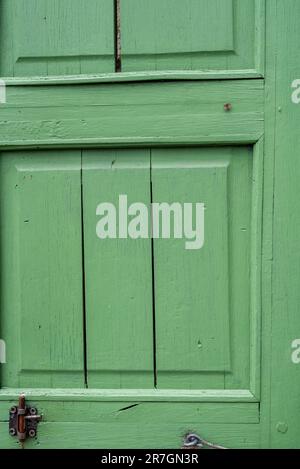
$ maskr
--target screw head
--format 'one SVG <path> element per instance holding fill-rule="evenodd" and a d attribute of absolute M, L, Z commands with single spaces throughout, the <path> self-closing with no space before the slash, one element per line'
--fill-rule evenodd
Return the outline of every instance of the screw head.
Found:
<path fill-rule="evenodd" d="M 16 434 L 16 430 L 14 428 L 10 428 L 9 431 L 9 433 L 11 436 L 15 436 Z"/>
<path fill-rule="evenodd" d="M 17 411 L 17 407 L 16 406 L 12 406 L 10 409 L 11 414 L 12 413 L 16 413 Z"/>
<path fill-rule="evenodd" d="M 288 425 L 284 422 L 278 422 L 276 426 L 277 431 L 284 434 L 285 433 L 288 431 Z"/>
<path fill-rule="evenodd" d="M 29 410 L 29 413 L 32 415 L 36 415 L 37 413 L 37 409 L 33 407 L 32 406 Z"/>
<path fill-rule="evenodd" d="M 34 438 L 36 435 L 36 430 L 32 429 L 30 429 L 28 433 L 29 437 Z"/>

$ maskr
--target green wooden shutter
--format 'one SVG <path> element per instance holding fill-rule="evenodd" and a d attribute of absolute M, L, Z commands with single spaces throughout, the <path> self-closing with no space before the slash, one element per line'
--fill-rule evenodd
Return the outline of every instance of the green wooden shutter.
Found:
<path fill-rule="evenodd" d="M 6 363 L 1 363 L 0 418 L 0 447 L 18 447 L 18 442 L 8 434 L 8 411 L 21 394 L 44 415 L 36 439 L 27 440 L 24 448 L 136 448 L 180 448 L 185 432 L 194 431 L 206 439 L 230 448 L 299 447 L 299 420 L 297 416 L 299 369 L 294 344 L 299 342 L 297 186 L 298 177 L 297 140 L 297 104 L 291 100 L 292 83 L 299 79 L 295 44 L 299 44 L 299 0 L 120 0 L 0 0 L 0 75 L 6 77 L 6 103 L 0 103 L 0 339 L 6 342 Z M 97 206 L 102 202 L 117 202 L 120 195 L 126 193 L 130 202 L 202 202 L 205 206 L 205 238 L 203 247 L 195 252 L 185 249 L 185 239 L 98 239 L 97 234 Z"/>

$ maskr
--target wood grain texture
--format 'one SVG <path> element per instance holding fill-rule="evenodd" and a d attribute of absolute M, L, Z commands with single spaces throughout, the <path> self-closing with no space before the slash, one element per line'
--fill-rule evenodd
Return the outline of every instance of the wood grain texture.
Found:
<path fill-rule="evenodd" d="M 205 437 L 213 437 L 215 442 L 222 443 L 229 447 L 252 447 L 257 445 L 259 435 L 258 414 L 258 404 L 191 404 L 183 403 L 136 403 L 133 407 L 130 402 L 123 401 L 111 403 L 53 402 L 38 402 L 31 401 L 31 405 L 36 405 L 43 417 L 42 421 L 39 425 L 37 438 L 33 441 L 26 442 L 25 448 L 76 448 L 80 447 L 89 448 L 181 448 L 183 436 L 189 430 L 195 430 Z M 0 448 L 20 447 L 15 440 L 7 435 L 7 404 L 12 405 L 14 401 L 0 404 Z M 54 432 L 55 425 L 57 430 Z"/>
<path fill-rule="evenodd" d="M 154 0 L 130 0 L 121 3 L 121 47 L 124 72 L 150 71 L 155 73 L 158 69 L 167 74 L 171 71 L 196 71 L 201 78 L 211 74 L 221 77 L 228 78 L 263 76 L 264 28 L 264 0 L 167 0 L 162 1 Z M 1 49 L 0 60 L 0 75 L 8 77 L 48 77 L 108 73 L 113 72 L 115 64 L 114 49 L 115 34 L 114 27 L 114 2 L 110 0 L 89 0 L 87 9 L 85 0 L 1 0 L 0 9 L 2 22 L 0 34 Z M 135 79 L 144 79 L 142 75 L 135 75 Z"/>
<path fill-rule="evenodd" d="M 228 71 L 230 76 L 234 78 L 236 71 L 262 73 L 263 36 L 264 24 L 264 1 L 243 0 L 242 2 L 237 0 L 133 0 L 121 2 L 122 71 L 153 70 L 217 70 Z"/>
<path fill-rule="evenodd" d="M 0 401 L 4 401 L 13 399 L 17 399 L 20 393 L 24 392 L 28 398 L 37 401 L 43 401 L 47 400 L 56 401 L 82 401 L 93 402 L 104 401 L 157 402 L 232 402 L 236 403 L 247 402 L 259 402 L 248 389 L 205 389 L 200 390 L 164 389 L 79 389 L 48 388 L 46 389 L 38 388 L 3 388 L 0 392 Z"/>
<path fill-rule="evenodd" d="M 150 165 L 149 150 L 112 150 L 108 151 L 84 151 L 83 156 L 83 209 L 84 217 L 86 308 L 87 334 L 87 362 L 89 386 L 95 388 L 150 388 L 154 387 L 153 364 L 152 286 L 151 261 L 151 239 L 130 239 L 127 234 L 127 219 L 125 233 L 126 239 L 119 238 L 113 239 L 99 239 L 96 234 L 96 226 L 101 217 L 96 215 L 96 209 L 100 203 L 111 203 L 117 208 L 116 217 L 117 229 L 120 230 L 119 205 L 119 195 L 127 195 L 127 205 L 137 202 L 145 204 L 148 208 L 150 201 Z M 128 221 L 133 217 L 128 216 Z"/>
<path fill-rule="evenodd" d="M 109 424 L 113 421 L 122 425 L 125 423 L 132 423 L 144 420 L 145 424 L 154 425 L 160 425 L 163 416 L 164 421 L 172 424 L 182 422 L 181 423 L 194 425 L 199 423 L 232 424 L 246 423 L 250 424 L 259 423 L 258 403 L 187 403 L 141 402 L 137 399 L 134 404 L 132 401 L 120 400 L 113 402 L 83 402 L 77 401 L 67 402 L 63 400 L 57 401 L 50 401 L 49 399 L 45 401 L 38 401 L 30 400 L 30 404 L 37 407 L 45 422 L 87 422 L 88 419 L 91 423 L 105 423 Z M 8 411 L 6 403 L 0 402 L 0 422 L 7 420 Z M 11 400 L 9 404 L 13 405 L 15 401 Z"/>
<path fill-rule="evenodd" d="M 173 82 L 141 84 L 98 85 L 72 86 L 8 87 L 7 103 L 1 106 L 0 135 L 0 146 L 11 148 L 18 146 L 80 146 L 155 144 L 178 144 L 256 142 L 263 133 L 263 82 L 259 80 L 249 81 L 237 80 L 217 82 L 191 82 L 177 83 Z M 231 103 L 233 109 L 229 112 L 224 112 L 224 103 Z"/>
<path fill-rule="evenodd" d="M 80 151 L 63 152 L 26 152 L 2 153 L 0 157 L 1 185 L 1 336 L 5 341 L 7 346 L 7 363 L 1 369 L 1 386 L 48 387 L 83 387 L 82 274 L 81 259 L 80 197 Z"/>
<path fill-rule="evenodd" d="M 300 317 L 299 313 L 300 295 L 299 285 L 300 269 L 300 254 L 298 246 L 300 234 L 299 213 L 300 208 L 299 189 L 300 164 L 299 157 L 300 135 L 299 136 L 300 106 L 291 101 L 292 90 L 291 85 L 294 80 L 300 78 L 299 55 L 295 46 L 300 40 L 299 20 L 300 14 L 300 3 L 296 0 L 285 2 L 277 1 L 268 1 L 268 13 L 270 20 L 267 38 L 267 53 L 269 77 L 266 91 L 272 95 L 267 102 L 266 123 L 266 135 L 267 139 L 266 156 L 274 165 L 267 180 L 269 195 L 272 188 L 271 175 L 274 179 L 274 192 L 273 205 L 269 204 L 273 219 L 268 218 L 267 235 L 269 241 L 273 229 L 273 244 L 268 242 L 265 263 L 268 273 L 271 265 L 272 293 L 270 301 L 267 295 L 267 300 L 271 302 L 271 318 L 265 322 L 266 330 L 271 330 L 271 339 L 268 343 L 269 347 L 265 352 L 266 376 L 264 394 L 265 403 L 263 408 L 269 421 L 265 423 L 265 434 L 269 436 L 269 444 L 276 448 L 300 448 L 300 423 L 299 416 L 300 402 L 299 388 L 300 382 L 300 365 L 292 362 L 291 355 L 293 350 L 291 346 L 293 340 L 300 337 Z M 268 288 L 266 295 L 271 292 Z M 269 303 L 268 310 L 270 315 Z"/>
<path fill-rule="evenodd" d="M 212 1 L 200 0 L 212 22 L 206 25 L 197 13 L 182 23 L 189 10 L 185 1 L 154 2 L 123 0 L 123 73 L 113 74 L 113 55 L 105 38 L 111 33 L 110 21 L 99 17 L 101 7 L 86 12 L 82 5 L 68 17 L 64 6 L 71 6 L 70 0 L 37 0 L 19 1 L 24 10 L 13 16 L 16 0 L 1 0 L 0 5 L 0 73 L 7 76 L 7 103 L 0 108 L 0 148 L 7 149 L 31 148 L 31 152 L 5 152 L 1 158 L 1 337 L 8 332 L 8 364 L 1 367 L 2 383 L 10 387 L 0 391 L 0 448 L 18 447 L 18 443 L 7 434 L 7 411 L 22 391 L 41 409 L 45 417 L 39 428 L 38 439 L 27 443 L 32 448 L 79 447 L 127 447 L 180 448 L 185 430 L 195 430 L 208 439 L 229 447 L 298 448 L 300 431 L 299 416 L 299 365 L 291 362 L 291 341 L 299 336 L 299 196 L 299 106 L 291 103 L 291 82 L 299 77 L 298 55 L 300 6 L 298 0 L 244 1 Z M 172 341 L 178 330 L 159 334 L 160 341 L 168 338 L 159 351 L 175 346 L 174 366 L 181 365 L 179 373 L 173 370 L 164 389 L 150 389 L 150 378 L 142 384 L 128 373 L 125 386 L 132 381 L 141 388 L 122 389 L 110 375 L 107 380 L 114 389 L 102 389 L 103 379 L 92 381 L 98 389 L 83 388 L 82 320 L 80 276 L 81 240 L 76 228 L 80 213 L 80 164 L 77 151 L 70 151 L 70 147 L 142 146 L 141 154 L 155 152 L 163 162 L 168 154 L 169 184 L 158 183 L 159 194 L 184 193 L 182 181 L 171 184 L 177 173 L 172 155 L 178 152 L 181 166 L 189 162 L 191 148 L 161 149 L 168 146 L 204 146 L 209 144 L 216 147 L 209 150 L 208 165 L 233 149 L 220 146 L 224 144 L 236 144 L 234 159 L 248 143 L 251 167 L 244 167 L 244 161 L 227 171 L 227 186 L 221 181 L 218 191 L 227 195 L 228 207 L 217 193 L 229 227 L 222 254 L 229 257 L 227 269 L 230 275 L 222 283 L 229 291 L 229 303 L 224 320 L 229 317 L 229 339 L 218 334 L 230 351 L 230 359 L 216 358 L 216 366 L 225 365 L 231 367 L 217 382 L 216 372 L 200 371 L 202 382 L 196 385 L 182 377 L 186 363 L 180 355 L 180 344 L 188 345 L 187 335 L 198 331 L 193 329 L 174 345 Z M 179 287 L 187 281 L 186 265 L 176 251 L 164 264 L 158 257 L 158 276 L 181 261 L 183 267 L 177 276 L 177 298 L 197 289 L 192 280 L 182 292 Z M 164 314 L 173 319 L 177 311 L 169 296 L 160 300 L 162 288 L 157 285 L 157 302 L 164 305 Z M 181 18 L 170 17 L 170 28 L 165 27 L 169 3 L 177 4 Z M 41 214 L 42 225 L 32 229 L 23 213 Z M 266 7 L 266 89 L 261 78 L 264 72 L 264 3 Z M 41 21 L 38 10 L 51 2 L 49 19 Z M 91 194 L 95 195 L 100 185 L 90 168 Z M 48 220 L 66 221 L 68 228 L 62 233 Z M 211 26 L 220 13 L 225 13 L 219 28 Z M 28 167 L 17 177 L 20 159 Z M 102 266 L 96 268 L 95 295 Z M 115 186 L 104 185 L 105 195 L 111 193 Z M 116 346 L 126 343 L 129 335 L 125 334 Z M 42 282 L 44 272 L 50 279 L 46 287 Z M 226 113 L 223 107 L 227 101 L 233 109 Z M 92 334 L 103 334 L 103 330 L 90 328 Z M 145 357 L 140 355 L 133 360 L 134 365 Z M 41 147 L 53 149 L 49 152 L 36 151 Z M 97 358 L 102 345 L 95 344 Z M 41 249 L 40 239 L 45 239 L 45 250 Z M 105 293 L 108 297 L 113 289 L 111 284 Z M 168 323 L 162 313 L 162 328 Z M 210 367 L 212 356 L 202 366 Z M 135 2 L 137 7 L 132 15 L 130 9 Z M 33 17 L 35 28 L 27 26 Z M 201 184 L 209 194 L 211 186 Z M 128 168 L 127 185 L 132 180 Z M 139 183 L 131 191 L 143 189 Z M 21 325 L 27 338 L 21 338 Z M 167 289 L 173 286 L 164 280 Z M 118 306 L 117 297 L 111 303 Z"/>
<path fill-rule="evenodd" d="M 204 80 L 216 80 L 231 79 L 234 72 L 234 79 L 243 79 L 262 78 L 261 74 L 251 70 L 242 72 L 238 70 L 232 71 L 223 70 L 219 71 L 177 70 L 147 71 L 129 72 L 88 74 L 83 74 L 59 76 L 55 76 L 13 77 L 3 77 L 7 86 L 31 86 L 65 84 L 107 83 L 134 82 L 164 81 L 167 80 L 175 81 Z"/>
<path fill-rule="evenodd" d="M 26 444 L 27 449 L 68 449 L 87 448 L 85 449 L 126 449 L 130 448 L 161 449 L 181 449 L 184 435 L 191 428 L 189 424 L 179 423 L 162 423 L 145 425 L 144 419 L 131 423 L 122 424 L 113 421 L 109 424 L 101 423 L 48 422 L 40 422 L 37 439 L 29 440 Z M 193 426 L 193 430 L 202 435 L 206 439 L 229 448 L 255 448 L 259 447 L 260 429 L 259 424 L 215 424 L 199 422 Z M 7 423 L 0 423 L 0 448 L 20 448 L 19 443 L 13 438 L 8 435 Z"/>
<path fill-rule="evenodd" d="M 158 387 L 177 388 L 199 388 L 250 387 L 250 369 L 256 369 L 259 362 L 250 360 L 250 323 L 260 312 L 254 309 L 250 314 L 250 290 L 251 254 L 256 248 L 251 242 L 251 229 L 257 230 L 255 218 L 256 208 L 252 206 L 252 194 L 254 190 L 252 180 L 253 155 L 250 148 L 203 148 L 189 149 L 152 150 L 152 181 L 154 202 L 160 201 L 173 202 L 203 202 L 205 206 L 205 239 L 203 249 L 196 251 L 185 250 L 185 239 L 154 239 L 154 254 L 156 331 Z"/>
<path fill-rule="evenodd" d="M 41 76 L 89 73 L 112 72 L 114 68 L 113 21 L 113 0 L 88 0 L 88 9 L 86 0 L 1 0 L 0 5 L 1 22 L 0 39 L 1 46 L 0 61 L 0 76 Z"/>

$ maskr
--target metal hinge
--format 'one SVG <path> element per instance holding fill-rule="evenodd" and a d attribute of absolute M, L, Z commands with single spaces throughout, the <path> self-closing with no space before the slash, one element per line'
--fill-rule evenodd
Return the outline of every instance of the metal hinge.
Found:
<path fill-rule="evenodd" d="M 37 433 L 37 426 L 42 417 L 38 413 L 37 409 L 35 407 L 27 406 L 25 400 L 25 395 L 21 394 L 19 398 L 18 406 L 12 406 L 9 411 L 9 434 L 14 437 L 17 437 L 22 444 L 25 441 L 27 437 L 34 438 Z"/>

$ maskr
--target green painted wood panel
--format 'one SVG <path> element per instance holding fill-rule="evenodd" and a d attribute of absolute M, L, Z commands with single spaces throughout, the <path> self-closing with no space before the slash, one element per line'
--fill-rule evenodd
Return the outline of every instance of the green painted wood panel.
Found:
<path fill-rule="evenodd" d="M 101 217 L 96 215 L 96 209 L 100 203 L 111 203 L 119 209 L 119 195 L 127 195 L 129 204 L 139 202 L 149 205 L 150 199 L 150 167 L 149 150 L 113 150 L 111 151 L 91 151 L 83 153 L 83 192 L 85 277 L 86 295 L 87 348 L 88 387 L 113 388 L 142 388 L 153 387 L 153 345 L 152 300 L 151 247 L 150 239 L 133 239 L 129 238 L 99 239 L 96 233 L 96 226 Z M 120 220 L 117 215 L 118 231 L 120 228 Z"/>
<path fill-rule="evenodd" d="M 299 239 L 300 235 L 299 212 L 300 208 L 299 191 L 300 163 L 299 157 L 300 139 L 299 127 L 300 117 L 300 105 L 295 96 L 299 94 L 300 66 L 298 46 L 300 39 L 299 19 L 300 15 L 300 4 L 299 0 L 279 1 L 268 0 L 268 17 L 271 18 L 267 32 L 267 68 L 268 72 L 266 114 L 266 159 L 268 166 L 266 176 L 266 194 L 267 208 L 265 230 L 267 239 L 264 255 L 268 282 L 265 289 L 265 303 L 266 307 L 265 330 L 270 336 L 265 353 L 265 378 L 263 392 L 264 437 L 263 444 L 276 448 L 300 448 L 300 422 L 299 418 L 300 402 L 300 364 L 299 355 L 300 331 L 300 316 L 299 312 L 300 296 L 299 284 L 300 272 L 300 262 Z"/>
<path fill-rule="evenodd" d="M 249 0 L 131 0 L 121 2 L 121 37 L 122 71 L 165 70 L 220 70 L 227 71 L 227 77 L 234 76 L 238 71 L 262 73 L 263 37 L 264 15 L 264 1 Z"/>
<path fill-rule="evenodd" d="M 80 402 L 71 402 L 67 403 L 63 401 L 53 402 L 37 402 L 30 400 L 31 404 L 36 406 L 43 415 L 43 419 L 39 426 L 39 432 L 36 440 L 26 443 L 26 448 L 63 448 L 70 447 L 103 448 L 107 447 L 120 448 L 135 448 L 139 447 L 150 448 L 181 448 L 183 434 L 192 428 L 206 436 L 214 437 L 217 442 L 225 444 L 229 447 L 252 447 L 256 445 L 259 437 L 259 421 L 258 404 L 231 404 L 217 403 L 213 404 L 185 403 L 137 403 L 133 407 L 131 402 L 122 401 L 110 403 Z M 0 404 L 0 448 L 17 447 L 15 440 L 9 436 L 6 430 L 7 406 L 13 405 L 14 401 Z M 58 427 L 54 433 L 54 425 Z"/>
<path fill-rule="evenodd" d="M 26 442 L 26 449 L 76 449 L 80 448 L 91 449 L 133 449 L 137 448 L 152 449 L 181 449 L 184 433 L 188 425 L 181 422 L 167 423 L 163 418 L 163 413 L 161 420 L 158 424 L 145 424 L 145 419 L 133 423 L 121 424 L 112 417 L 110 425 L 101 422 L 95 423 L 86 422 L 82 423 L 66 422 L 40 422 L 39 427 L 39 435 L 37 439 L 31 439 Z M 199 422 L 195 427 L 195 431 L 204 435 L 210 441 L 221 444 L 228 448 L 250 449 L 259 447 L 260 429 L 259 424 L 215 424 Z M 19 443 L 8 435 L 7 423 L 0 423 L 0 448 L 18 448 Z"/>
<path fill-rule="evenodd" d="M 62 75 L 111 72 L 114 70 L 114 54 L 113 27 L 114 17 L 112 0 L 40 0 L 0 0 L 0 15 L 1 19 L 0 38 L 1 49 L 0 56 L 0 76 L 35 76 Z"/>
<path fill-rule="evenodd" d="M 123 58 L 124 75 L 89 76 L 85 74 L 113 71 L 113 50 L 92 39 L 111 29 L 112 19 L 102 26 L 97 16 L 81 5 L 71 17 L 65 9 L 68 0 L 51 1 L 49 20 L 41 21 L 38 10 L 47 2 L 18 1 L 22 8 L 16 15 L 13 9 L 18 0 L 1 0 L 0 5 L 0 74 L 15 76 L 7 90 L 8 102 L 0 108 L 0 148 L 36 148 L 29 153 L 24 151 L 1 154 L 0 158 L 1 272 L 1 308 L 0 337 L 7 336 L 9 362 L 1 367 L 2 385 L 11 387 L 0 391 L 0 447 L 17 447 L 18 443 L 7 434 L 7 410 L 22 389 L 42 410 L 46 419 L 41 423 L 38 439 L 28 443 L 28 447 L 109 447 L 114 440 L 117 447 L 179 447 L 188 424 L 206 438 L 229 447 L 299 447 L 299 364 L 292 362 L 292 342 L 299 339 L 298 286 L 299 263 L 297 246 L 298 238 L 298 105 L 292 101 L 292 81 L 300 79 L 297 53 L 299 0 L 267 0 L 267 36 L 266 95 L 263 80 L 237 80 L 188 83 L 148 83 L 149 79 L 254 77 L 263 70 L 263 1 L 239 1 L 224 1 L 214 16 L 215 1 L 201 1 L 212 20 L 198 37 L 196 28 L 204 19 L 192 15 L 187 29 L 166 11 L 164 0 L 154 10 L 149 2 L 139 11 L 142 0 L 128 18 L 131 0 L 122 0 Z M 233 152 L 227 170 L 227 185 L 219 185 L 220 190 L 226 189 L 228 204 L 221 199 L 223 224 L 227 208 L 227 262 L 230 275 L 223 282 L 227 289 L 229 306 L 226 310 L 230 331 L 226 346 L 230 352 L 230 370 L 222 375 L 223 389 L 217 382 L 218 371 L 200 371 L 199 388 L 191 390 L 181 388 L 185 372 L 181 369 L 177 379 L 168 378 L 178 389 L 154 389 L 147 371 L 148 389 L 117 389 L 118 382 L 108 379 L 115 389 L 101 389 L 103 379 L 94 378 L 100 370 L 91 371 L 92 383 L 100 389 L 85 390 L 83 367 L 81 262 L 80 155 L 68 147 L 131 145 L 212 145 L 235 143 L 237 148 L 201 149 L 214 153 Z M 260 225 L 252 220 L 259 218 L 261 193 L 258 187 L 264 176 L 263 251 L 259 245 Z M 265 149 L 261 140 L 259 153 L 265 150 L 264 167 L 256 150 L 248 150 L 244 145 L 256 143 L 264 132 L 264 100 L 266 96 Z M 162 162 L 167 157 L 172 174 L 176 173 L 172 156 L 183 149 L 160 150 L 157 154 Z M 262 337 L 259 332 L 260 285 L 259 267 L 261 254 L 263 258 L 262 283 Z M 248 168 L 236 166 L 241 149 L 254 164 Z M 144 79 L 144 84 L 101 85 L 107 81 L 125 81 Z M 43 212 L 41 225 L 32 229 L 28 220 Z M 164 193 L 185 190 L 179 181 L 170 192 L 170 184 L 160 189 Z M 32 74 L 45 76 L 55 74 L 61 77 L 48 80 L 25 78 Z M 52 223 L 54 219 L 66 222 L 63 233 Z M 220 28 L 212 27 L 221 10 L 224 14 Z M 262 386 L 259 407 L 259 380 L 253 385 L 261 370 Z M 87 410 L 95 416 L 93 423 L 84 421 Z M 35 149 L 56 146 L 60 150 L 40 152 Z M 232 103 L 232 112 L 224 113 L 224 102 Z M 149 357 L 152 353 L 150 332 L 147 336 Z M 42 282 L 44 272 L 51 278 L 46 286 Z M 261 368 L 259 353 L 260 342 L 263 349 Z M 131 404 L 140 404 L 129 410 L 120 410 Z M 188 9 L 183 8 L 180 15 L 185 19 Z M 240 173 L 245 184 L 240 192 Z M 162 40 L 169 48 L 160 51 Z M 134 375 L 133 386 L 141 385 Z M 131 31 L 130 20 L 135 21 L 135 29 Z M 246 306 L 245 285 L 249 287 Z M 73 79 L 66 77 L 70 73 L 78 75 Z M 186 162 L 191 158 L 185 148 Z M 32 258 L 33 247 L 39 255 Z M 151 170 L 145 162 L 145 174 Z M 55 25 L 54 18 L 59 14 L 60 19 Z M 230 403 L 225 409 L 220 401 Z M 109 186 L 104 195 L 112 193 Z M 240 255 L 247 250 L 249 257 Z M 39 242 L 45 240 L 44 250 Z M 223 355 L 215 361 L 222 363 Z"/>
<path fill-rule="evenodd" d="M 172 389 L 159 389 L 155 388 L 141 389 L 135 389 L 129 388 L 125 389 L 119 388 L 110 389 L 100 388 L 83 389 L 45 388 L 26 388 L 27 399 L 42 402 L 51 399 L 51 401 L 78 402 L 121 402 L 125 401 L 136 402 L 173 402 L 216 403 L 220 402 L 227 403 L 249 403 L 258 402 L 258 400 L 249 390 L 233 389 L 206 389 L 202 390 Z M 24 388 L 5 388 L 0 391 L 0 401 L 16 400 L 21 392 L 24 392 Z"/>
<path fill-rule="evenodd" d="M 1 385 L 12 387 L 84 387 L 83 361 L 83 323 L 82 300 L 81 231 L 80 184 L 80 151 L 46 151 L 24 152 L 0 153 L 1 230 L 1 337 L 6 343 L 7 354 L 6 364 L 1 367 Z"/>
<path fill-rule="evenodd" d="M 67 85 L 21 86 L 7 86 L 7 103 L 1 105 L 0 122 L 1 145 L 9 148 L 20 145 L 33 146 L 76 146 L 80 148 L 84 146 L 121 145 L 130 146 L 140 144 L 144 145 L 214 143 L 255 142 L 262 136 L 264 128 L 264 80 L 226 80 L 220 81 L 141 83 Z M 224 103 L 231 103 L 233 109 L 228 113 L 224 109 Z"/>
<path fill-rule="evenodd" d="M 205 206 L 205 239 L 203 247 L 198 250 L 185 250 L 185 239 L 154 239 L 154 252 L 157 384 L 159 388 L 211 388 L 250 388 L 250 309 L 251 227 L 253 222 L 252 197 L 252 177 L 253 157 L 251 147 L 219 148 L 152 150 L 152 186 L 154 202 L 202 202 Z"/>
<path fill-rule="evenodd" d="M 164 421 L 173 424 L 181 421 L 184 425 L 188 424 L 195 425 L 200 423 L 221 424 L 238 424 L 242 423 L 255 424 L 259 423 L 258 403 L 186 403 L 179 402 L 175 403 L 167 402 L 163 403 L 151 402 L 141 402 L 137 399 L 134 406 L 131 401 L 122 400 L 113 402 L 67 402 L 63 400 L 51 401 L 48 399 L 42 402 L 30 399 L 30 403 L 37 407 L 43 416 L 45 422 L 87 422 L 87 414 L 91 423 L 101 423 L 111 424 L 113 419 L 122 426 L 125 423 L 141 422 L 144 420 L 149 424 L 160 424 L 162 414 Z M 7 420 L 7 403 L 0 402 L 0 422 Z M 14 401 L 10 401 L 12 406 Z"/>

